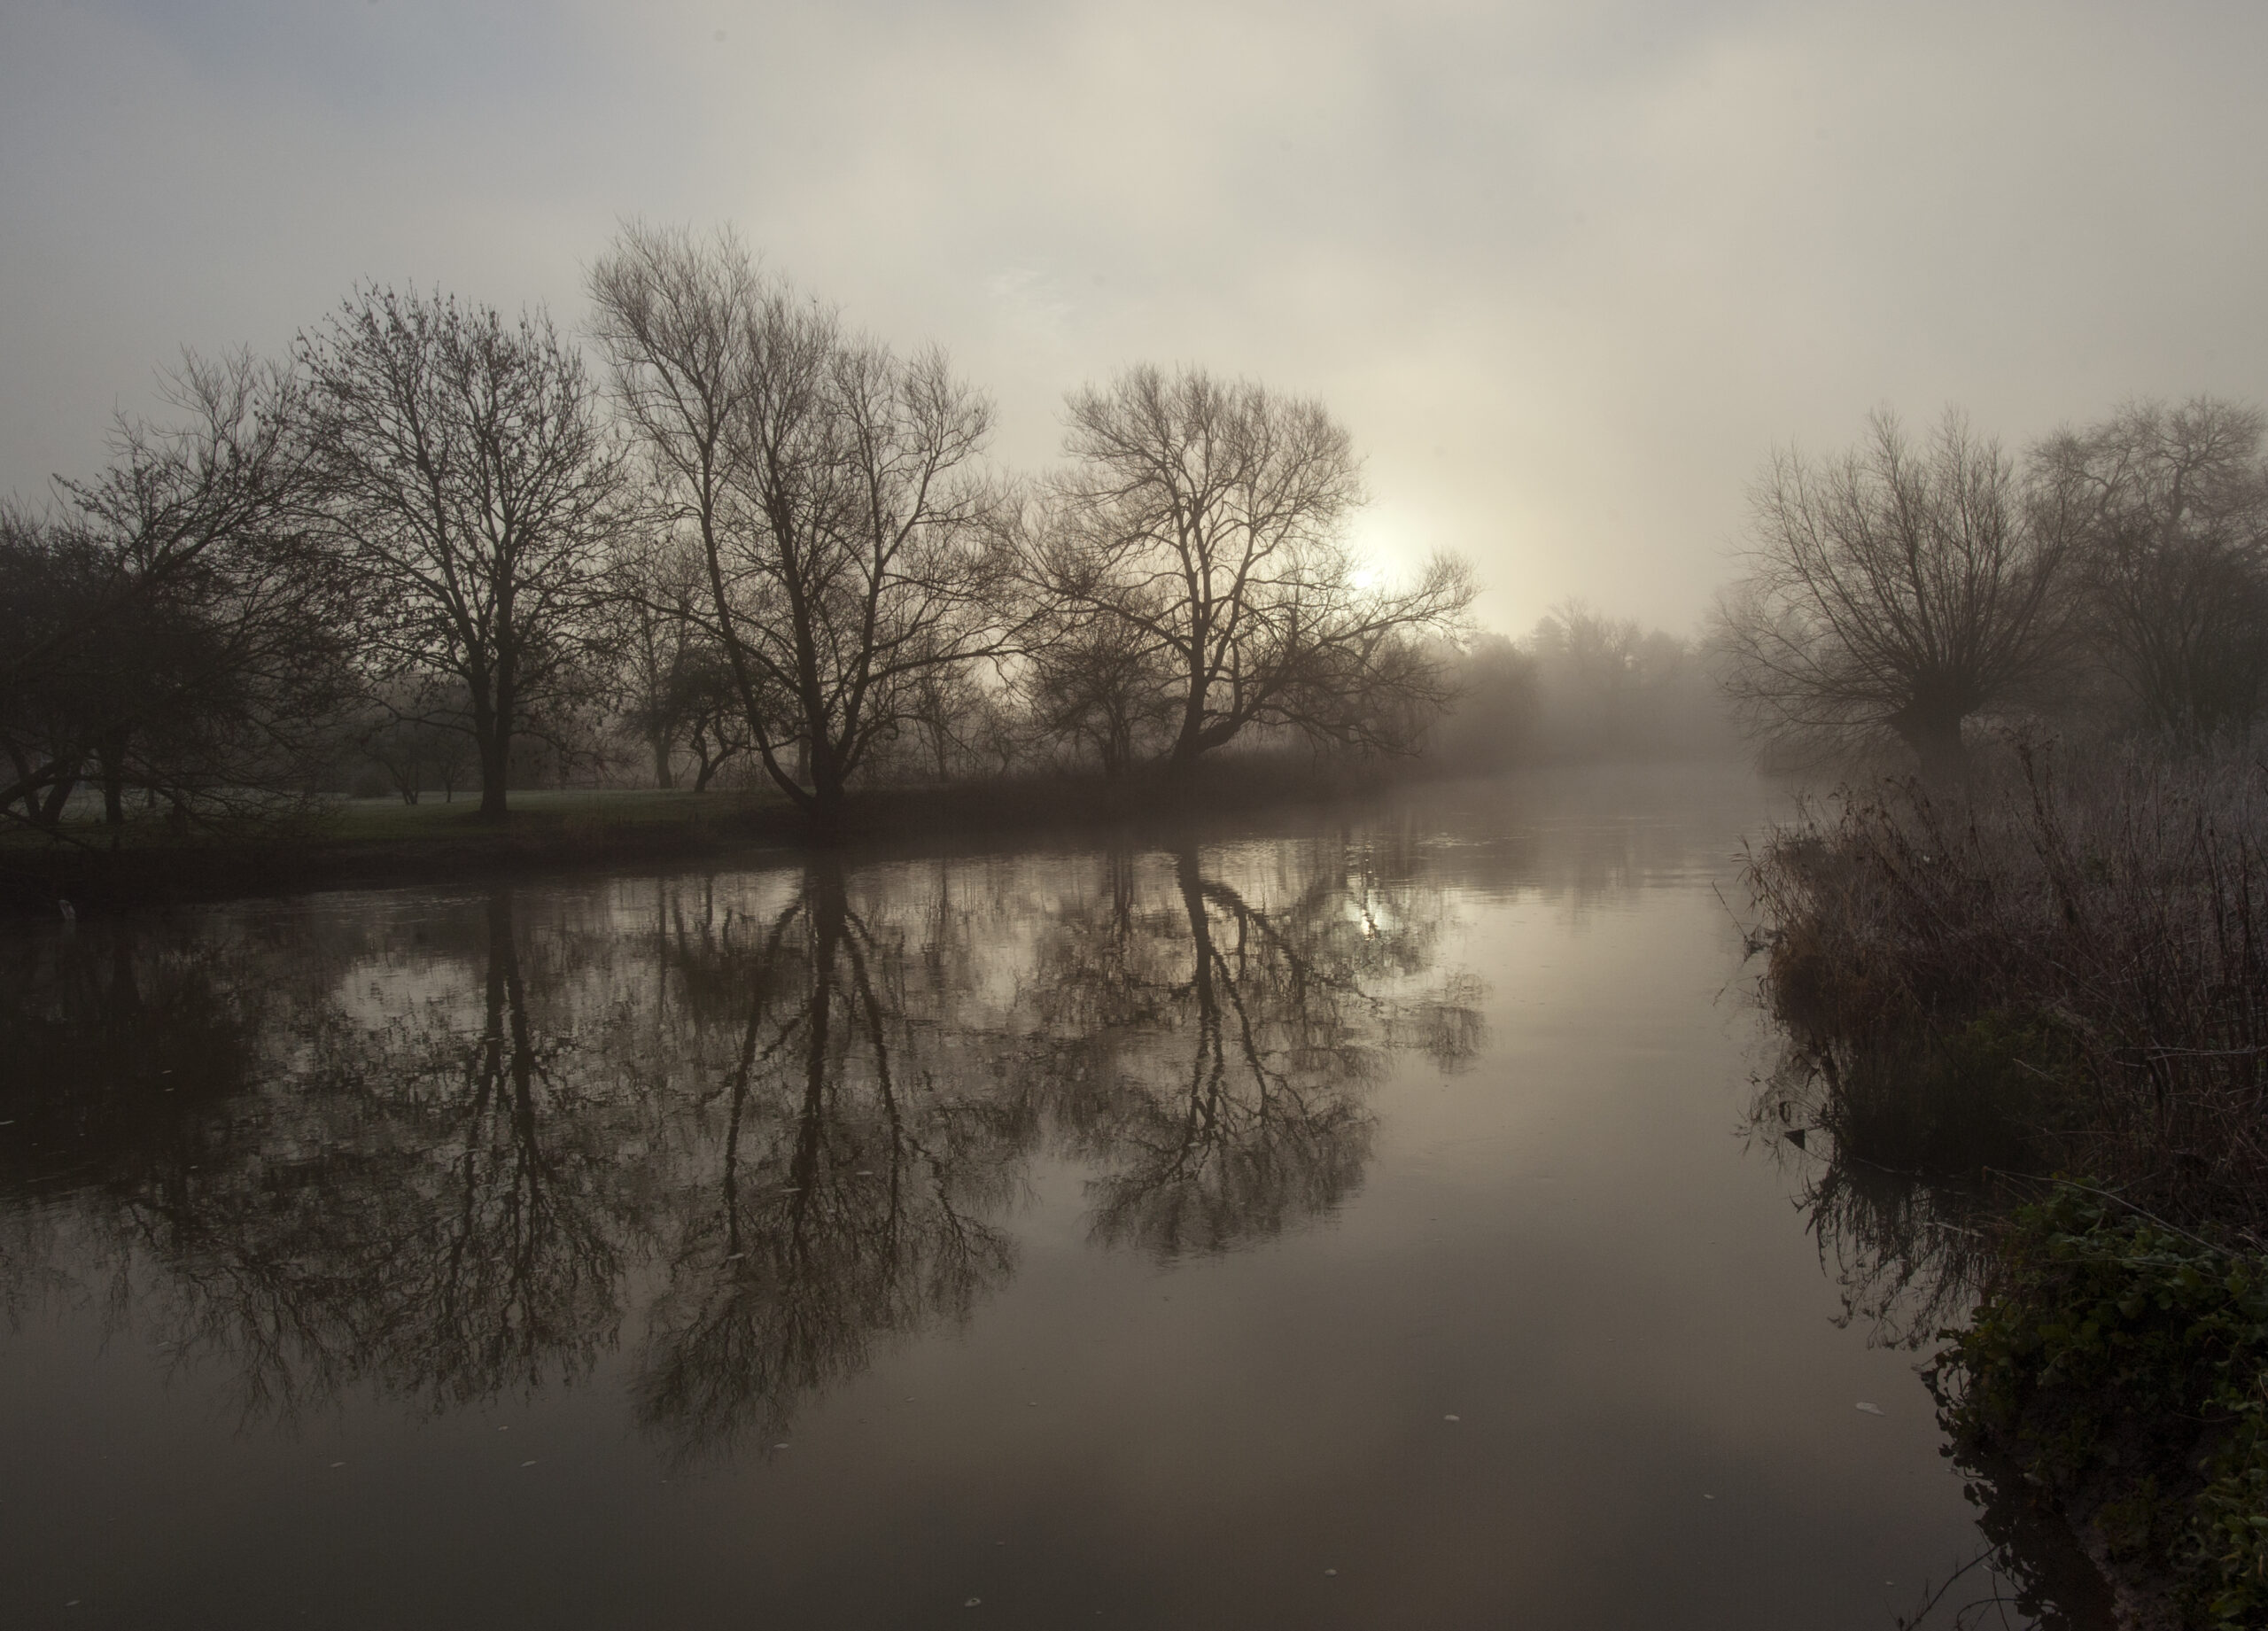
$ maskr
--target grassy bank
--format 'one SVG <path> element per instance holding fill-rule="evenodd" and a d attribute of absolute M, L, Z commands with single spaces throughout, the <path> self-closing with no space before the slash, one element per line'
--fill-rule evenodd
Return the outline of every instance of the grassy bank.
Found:
<path fill-rule="evenodd" d="M 1982 1243 L 1968 1265 L 1982 1300 L 1942 1355 L 1946 1419 L 1964 1453 L 2008 1458 L 2072 1520 L 2140 1625 L 2231 1626 L 2268 1624 L 2268 775 L 2250 760 L 2170 764 L 2145 757 L 2090 762 L 2080 777 L 2047 757 L 2025 755 L 1956 794 L 1893 783 L 1845 797 L 1767 843 L 1751 866 L 1772 1006 L 1823 1086 L 1817 1114 L 1841 1161 L 1999 1192 L 2006 1206 L 1970 1215 Z"/>
<path fill-rule="evenodd" d="M 346 801 L 308 812 L 288 821 L 217 826 L 182 835 L 155 819 L 111 828 L 89 822 L 53 838 L 18 829 L 0 843 L 0 912 L 52 916 L 67 898 L 79 912 L 120 910 L 169 902 L 633 864 L 703 863 L 771 848 L 805 846 L 820 841 L 804 815 L 779 794 L 591 789 L 515 792 L 504 823 L 482 823 L 474 802 Z M 1291 803 L 1353 797 L 1386 784 L 1393 767 L 1270 758 L 1252 755 L 1200 766 L 1192 773 L 1107 780 L 1046 777 L 874 789 L 855 794 L 827 843 L 863 844 L 1114 828 Z"/>

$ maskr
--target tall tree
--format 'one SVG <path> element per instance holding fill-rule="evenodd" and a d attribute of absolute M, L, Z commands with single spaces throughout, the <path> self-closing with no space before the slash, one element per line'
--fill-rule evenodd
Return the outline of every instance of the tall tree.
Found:
<path fill-rule="evenodd" d="M 1134 633 L 1136 645 L 1156 654 L 1171 674 L 1169 761 L 1184 766 L 1255 726 L 1287 726 L 1317 739 L 1371 749 L 1410 746 L 1410 726 L 1448 700 L 1447 679 L 1414 637 L 1455 625 L 1475 592 L 1464 562 L 1437 555 L 1408 586 L 1367 586 L 1343 537 L 1346 520 L 1365 500 L 1349 437 L 1320 404 L 1188 369 L 1169 377 L 1146 365 L 1126 370 L 1107 389 L 1084 388 L 1068 397 L 1068 469 L 1056 482 L 1049 523 L 1036 531 L 1025 552 L 1026 574 L 1044 602 Z"/>
<path fill-rule="evenodd" d="M 617 512 L 622 462 L 601 421 L 580 359 L 540 312 L 508 322 L 496 310 L 442 297 L 369 288 L 353 297 L 321 330 L 301 336 L 297 352 L 310 388 L 310 436 L 327 512 L 373 594 L 362 630 L 377 678 L 426 680 L 464 707 L 432 711 L 431 723 L 461 725 L 474 737 L 482 782 L 481 817 L 502 818 L 514 737 L 541 731 L 578 699 L 587 679 L 603 592 L 601 546 Z"/>
<path fill-rule="evenodd" d="M 2071 540 L 2083 625 L 2098 656 L 2124 688 L 2146 726 L 2179 743 L 2194 744 L 2253 718 L 2268 680 L 2268 471 L 2260 460 L 2264 419 L 2256 409 L 2201 397 L 2174 407 L 2156 402 L 2131 403 L 2096 425 L 2057 432 L 2033 452 L 2032 464 L 2054 524 Z"/>
<path fill-rule="evenodd" d="M 680 744 L 690 742 L 701 757 L 697 786 L 705 787 L 721 757 L 712 763 L 711 747 L 722 746 L 724 758 L 737 749 L 718 740 L 734 737 L 728 722 L 718 717 L 737 712 L 719 654 L 704 633 L 705 564 L 680 533 L 633 529 L 619 538 L 610 565 L 618 664 L 616 684 L 622 724 L 640 739 L 650 756 L 656 787 L 667 789 L 677 786 L 676 759 Z"/>
<path fill-rule="evenodd" d="M 1720 606 L 1728 694 L 1752 729 L 1784 740 L 1840 743 L 1875 728 L 1895 733 L 1932 777 L 1959 775 L 1966 767 L 1962 723 L 1979 711 L 2013 702 L 2047 670 L 2062 636 L 2058 594 L 2068 548 L 2059 531 L 2041 524 L 1998 443 L 1977 436 L 1960 415 L 1950 412 L 1927 443 L 1916 446 L 1892 415 L 1876 416 L 1868 441 L 1837 458 L 1818 462 L 1791 451 L 1776 452 L 1751 488 L 1752 536 L 1746 576 Z"/>
<path fill-rule="evenodd" d="M 760 275 L 736 239 L 630 227 L 591 273 L 599 337 L 610 356 L 617 400 L 648 453 L 664 498 L 664 518 L 697 543 L 709 583 L 706 618 L 739 695 L 755 750 L 773 783 L 825 829 L 837 820 L 849 784 L 877 747 L 916 719 L 926 675 L 1005 654 L 1015 638 L 1000 616 L 1005 576 L 995 529 L 996 494 L 977 471 L 992 409 L 933 349 L 905 357 L 844 330 L 836 316 Z"/>

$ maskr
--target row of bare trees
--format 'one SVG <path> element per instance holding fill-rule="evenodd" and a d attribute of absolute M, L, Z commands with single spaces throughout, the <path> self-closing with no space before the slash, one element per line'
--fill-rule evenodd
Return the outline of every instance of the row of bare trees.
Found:
<path fill-rule="evenodd" d="M 2268 422 L 2254 408 L 2202 397 L 2184 403 L 2134 402 L 2095 423 L 2049 436 L 2020 462 L 1953 413 L 1918 441 L 1889 415 L 1877 416 L 1864 444 L 1832 459 L 1777 453 L 1752 487 L 1754 529 L 1746 576 L 1722 602 L 1720 625 L 1730 695 L 1757 732 L 1804 749 L 1848 745 L 1877 732 L 1901 740 L 1930 776 L 1959 775 L 1967 763 L 1965 724 L 2027 713 L 2089 717 L 2189 749 L 2249 728 L 2268 697 Z"/>
<path fill-rule="evenodd" d="M 293 807 L 320 791 L 344 732 L 362 719 L 372 755 L 405 765 L 451 760 L 431 739 L 460 739 L 470 748 L 488 813 L 501 813 L 511 744 L 591 695 L 610 633 L 602 621 L 605 549 L 625 519 L 625 459 L 576 356 L 546 321 L 374 289 L 299 339 L 288 365 L 190 360 L 172 381 L 176 424 L 119 423 L 110 470 L 93 483 L 60 482 L 45 514 L 11 506 L 0 519 L 0 814 L 55 831 L 82 783 L 100 784 L 108 823 L 120 822 L 128 788 L 167 805 L 176 818 Z"/>
<path fill-rule="evenodd" d="M 0 813 L 60 831 L 75 793 L 99 786 L 114 822 L 135 791 L 187 819 L 221 808 L 287 808 L 325 785 L 344 734 L 411 800 L 477 781 L 485 817 L 501 817 L 516 764 L 539 746 L 560 757 L 608 732 L 639 741 L 659 785 L 705 786 L 740 761 L 824 828 L 861 778 L 1078 761 L 1115 776 L 1144 761 L 1178 765 L 1265 732 L 1371 752 L 1410 749 L 1450 691 L 1429 644 L 1460 625 L 1472 586 L 1464 563 L 1440 557 L 1407 586 L 1371 586 L 1344 538 L 1364 490 L 1348 433 L 1318 404 L 1192 369 L 1137 369 L 1070 397 L 1064 468 L 1042 478 L 1012 478 L 986 460 L 994 408 L 934 347 L 896 353 L 764 270 L 734 237 L 628 226 L 589 271 L 595 366 L 540 312 L 513 317 L 442 295 L 366 288 L 299 337 L 284 365 L 188 363 L 177 383 L 178 426 L 121 422 L 109 473 L 0 515 Z"/>
<path fill-rule="evenodd" d="M 369 287 L 298 338 L 285 365 L 190 363 L 178 380 L 179 427 L 121 423 L 108 474 L 0 517 L 0 812 L 54 831 L 80 788 L 99 784 L 118 821 L 129 788 L 189 814 L 307 793 L 349 719 L 406 796 L 477 781 L 484 816 L 501 816 L 517 754 L 589 740 L 594 722 L 642 742 L 658 782 L 704 785 L 737 759 L 824 827 L 863 776 L 1042 758 L 1083 760 L 1112 775 L 1147 760 L 1177 765 L 1268 731 L 1368 751 L 1409 747 L 1449 695 L 1425 641 L 1456 628 L 1473 591 L 1466 567 L 1443 556 L 1404 587 L 1369 587 L 1344 538 L 1363 491 L 1349 437 L 1319 404 L 1192 370 L 1135 369 L 1069 398 L 1065 467 L 1040 479 L 1014 479 L 986 462 L 994 408 L 934 347 L 899 353 L 770 275 L 731 236 L 627 227 L 589 271 L 596 367 L 541 314 L 507 315 L 445 296 Z"/>
<path fill-rule="evenodd" d="M 303 757 L 342 700 L 340 652 L 349 635 L 349 573 L 302 525 L 298 506 L 309 457 L 299 428 L 307 392 L 296 379 L 240 359 L 217 365 L 192 361 L 171 383 L 176 424 L 120 423 L 109 470 L 91 482 L 59 481 L 50 514 L 0 508 L 0 812 L 51 827 L 82 781 L 99 788 L 109 819 L 120 821 L 129 788 L 180 812 L 193 798 L 222 799 Z"/>
<path fill-rule="evenodd" d="M 1204 374 L 1137 368 L 1068 400 L 1066 469 L 1048 480 L 1014 487 L 981 464 L 993 410 L 933 349 L 901 357 L 765 275 L 731 237 L 630 228 L 589 278 L 614 392 L 644 461 L 658 524 L 637 571 L 643 602 L 688 634 L 687 699 L 729 697 L 736 732 L 775 787 L 825 822 L 880 745 L 923 734 L 939 758 L 985 696 L 972 675 L 1014 680 L 1034 727 L 1054 741 L 1084 743 L 1107 774 L 1148 757 L 1183 765 L 1260 727 L 1367 749 L 1408 745 L 1448 693 L 1419 637 L 1455 626 L 1473 594 L 1468 568 L 1442 556 L 1405 588 L 1363 588 L 1343 527 L 1364 495 L 1349 437 L 1319 404 Z"/>

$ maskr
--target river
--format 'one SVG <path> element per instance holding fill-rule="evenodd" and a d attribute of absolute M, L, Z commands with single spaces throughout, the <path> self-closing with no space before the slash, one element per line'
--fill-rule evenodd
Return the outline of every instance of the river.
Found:
<path fill-rule="evenodd" d="M 249 901 L 0 935 L 0 1624 L 88 1627 L 1604 1627 L 2100 1626 L 2101 1603 L 2065 1542 L 1987 1478 L 1950 1463 L 1920 1368 L 1960 1298 L 1885 1196 L 1787 1137 L 1785 1066 L 1743 953 L 1741 844 L 1790 808 L 1786 789 L 1734 771 L 1643 769 L 1416 788 L 1373 804 L 1005 849 L 761 855 L 718 873 L 631 873 Z"/>

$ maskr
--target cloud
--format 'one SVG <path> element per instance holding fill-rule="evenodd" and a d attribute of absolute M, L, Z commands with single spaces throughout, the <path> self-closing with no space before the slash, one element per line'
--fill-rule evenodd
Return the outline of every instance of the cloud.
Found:
<path fill-rule="evenodd" d="M 1493 586 L 1484 612 L 1515 628 L 1568 593 L 1674 626 L 1698 615 L 1741 524 L 1743 484 L 1775 440 L 1845 441 L 1880 401 L 1923 416 L 1954 399 L 2017 442 L 2133 392 L 2259 394 L 2268 353 L 2252 288 L 2267 233 L 2250 170 L 2268 120 L 2247 78 L 2268 45 L 2268 15 L 2232 6 L 1670 4 L 645 6 L 158 4 L 19 5 L 0 20 L 0 490 L 91 464 L 111 408 L 147 405 L 152 372 L 183 343 L 279 347 L 363 277 L 415 282 L 579 315 L 581 270 L 621 217 L 735 223 L 778 268 L 894 342 L 939 341 L 1002 402 L 1001 456 L 1029 464 L 1054 455 L 1061 392 L 1137 359 L 1193 361 L 1324 397 L 1366 448 L 1376 509 L 1363 535 L 1393 555 L 1464 548 Z"/>

